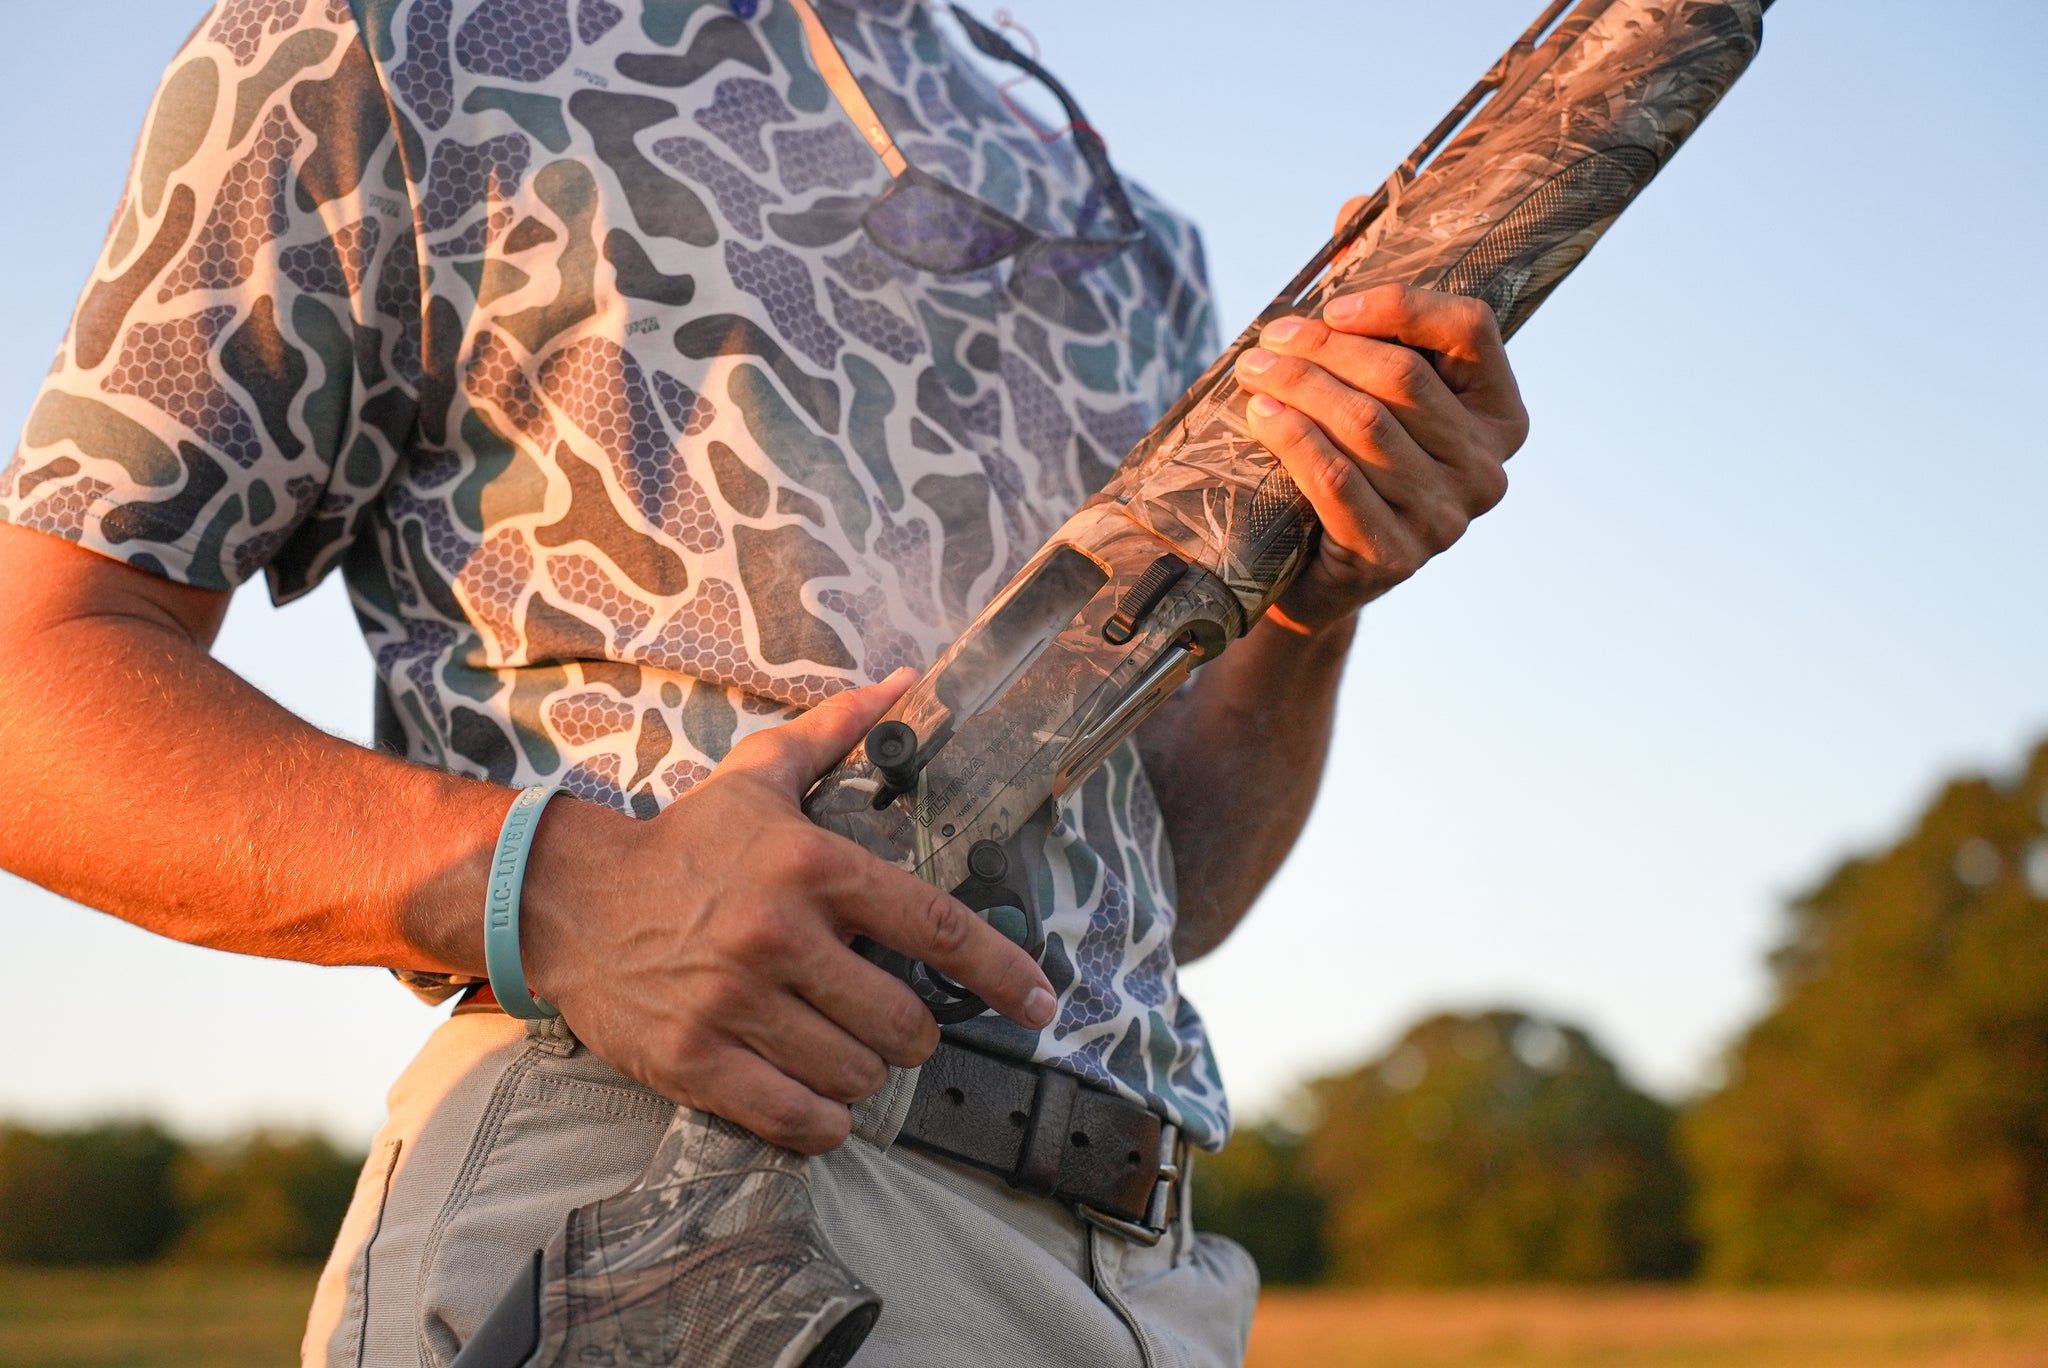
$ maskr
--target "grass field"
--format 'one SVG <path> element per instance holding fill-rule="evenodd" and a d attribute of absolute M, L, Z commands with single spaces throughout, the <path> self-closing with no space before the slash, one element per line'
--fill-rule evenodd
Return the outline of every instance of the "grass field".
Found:
<path fill-rule="evenodd" d="M 10 1368 L 269 1368 L 296 1363 L 300 1335 L 317 1274 L 316 1268 L 167 1267 L 136 1270 L 0 1270 L 0 1364 Z"/>
<path fill-rule="evenodd" d="M 2048 1295 L 1977 1293 L 1742 1293 L 1687 1291 L 1554 1291 L 1538 1289 L 1428 1293 L 1280 1292 L 1266 1297 L 1254 1328 L 1251 1368 L 2048 1368 Z M 169 1268 L 137 1271 L 0 1271 L 0 1364 L 10 1368 L 263 1368 L 293 1363 L 314 1270 Z"/>
<path fill-rule="evenodd" d="M 1986 1293 L 1767 1293 L 1678 1290 L 1559 1291 L 1533 1289 L 1428 1293 L 1275 1292 L 1263 1299 L 1254 1327 L 1248 1368 L 1739 1368 L 2048 1368 L 2048 1296 Z"/>

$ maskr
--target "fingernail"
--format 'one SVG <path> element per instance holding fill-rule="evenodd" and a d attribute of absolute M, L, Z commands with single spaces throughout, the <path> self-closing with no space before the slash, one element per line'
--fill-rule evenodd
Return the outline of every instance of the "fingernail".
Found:
<path fill-rule="evenodd" d="M 1255 395 L 1248 401 L 1247 410 L 1253 417 L 1262 418 L 1277 417 L 1286 407 L 1278 400 L 1266 395 Z"/>
<path fill-rule="evenodd" d="M 1242 354 L 1236 368 L 1248 374 L 1257 375 L 1269 369 L 1279 358 L 1275 354 L 1264 349 L 1255 347 Z"/>
<path fill-rule="evenodd" d="M 1324 317 L 1329 320 L 1340 321 L 1354 317 L 1359 313 L 1362 306 L 1360 297 L 1354 294 L 1340 295 L 1324 307 Z"/>
<path fill-rule="evenodd" d="M 1023 1005 L 1023 1010 L 1027 1023 L 1035 1027 L 1043 1027 L 1052 1021 L 1055 1011 L 1056 1003 L 1052 994 L 1047 989 L 1034 987 L 1027 995 Z"/>
<path fill-rule="evenodd" d="M 899 667 L 890 673 L 882 682 L 886 684 L 893 684 L 908 678 L 913 679 L 917 677 L 917 672 L 913 666 L 904 665 Z"/>
<path fill-rule="evenodd" d="M 1270 324 L 1263 330 L 1262 337 L 1267 340 L 1283 343 L 1293 337 L 1301 331 L 1303 324 L 1301 319 L 1291 316 L 1281 318 Z"/>

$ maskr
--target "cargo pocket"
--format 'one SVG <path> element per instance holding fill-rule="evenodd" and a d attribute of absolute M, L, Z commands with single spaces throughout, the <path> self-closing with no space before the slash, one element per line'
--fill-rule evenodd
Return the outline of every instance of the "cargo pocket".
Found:
<path fill-rule="evenodd" d="M 496 1302 L 524 1260 L 554 1239 L 572 1209 L 620 1191 L 641 1175 L 675 1110 L 675 1104 L 617 1073 L 583 1048 L 564 1055 L 536 1040 L 510 1070 L 500 1086 L 424 1253 L 419 1291 L 421 1364 L 446 1365 Z"/>

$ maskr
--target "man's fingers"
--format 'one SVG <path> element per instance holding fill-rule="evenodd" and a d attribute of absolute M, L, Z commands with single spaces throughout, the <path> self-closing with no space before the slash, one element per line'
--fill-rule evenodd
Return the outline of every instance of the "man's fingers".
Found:
<path fill-rule="evenodd" d="M 824 1153 L 843 1143 L 853 1128 L 848 1106 L 817 1094 L 745 1048 L 734 1046 L 703 1062 L 693 1072 L 714 1082 L 708 1089 L 684 1088 L 681 1095 L 671 1094 L 672 1099 L 710 1111 L 748 1129 L 768 1142 L 811 1155 Z"/>
<path fill-rule="evenodd" d="M 1404 511 L 1451 494 L 1471 517 L 1488 511 L 1503 499 L 1507 485 L 1492 427 L 1468 411 L 1419 352 L 1400 344 L 1339 333 L 1314 320 L 1284 319 L 1267 330 L 1261 345 L 1238 360 L 1239 382 L 1303 412 L 1320 425 L 1338 447 L 1363 461 L 1376 490 Z"/>
<path fill-rule="evenodd" d="M 1391 407 L 1419 444 L 1439 459 L 1447 458 L 1441 447 L 1471 448 L 1477 422 L 1424 354 L 1402 344 L 1341 332 L 1316 319 L 1287 317 L 1270 324 L 1261 334 L 1260 345 L 1237 363 L 1240 377 L 1259 373 L 1245 364 L 1259 352 L 1311 361 L 1337 379 Z M 1285 400 L 1289 397 L 1270 383 L 1256 387 Z M 1284 381 L 1301 372 L 1285 370 L 1271 381 Z"/>
<path fill-rule="evenodd" d="M 1360 464 L 1372 487 L 1389 503 L 1400 509 L 1415 507 L 1432 495 L 1443 478 L 1428 453 L 1407 431 L 1388 405 L 1371 394 L 1334 377 L 1323 365 L 1297 357 L 1278 355 L 1260 348 L 1246 353 L 1238 362 L 1239 381 L 1259 399 L 1281 403 L 1309 418 L 1341 453 L 1347 453 Z M 1262 416 L 1275 417 L 1259 404 Z"/>
<path fill-rule="evenodd" d="M 809 1005 L 779 992 L 753 1014 L 732 1023 L 733 1034 L 768 1062 L 819 1096 L 850 1105 L 872 1095 L 887 1082 L 887 1065 L 881 1057 Z"/>
<path fill-rule="evenodd" d="M 1346 200 L 1338 212 L 1333 227 L 1333 233 L 1340 231 L 1348 221 L 1368 199 L 1368 195 L 1356 195 Z"/>
<path fill-rule="evenodd" d="M 905 1068 L 914 1067 L 926 1061 L 939 1042 L 938 1026 L 927 1009 L 904 983 L 834 938 L 829 940 L 793 987 L 822 1014 L 889 1064 Z"/>
<path fill-rule="evenodd" d="M 847 929 L 867 935 L 881 944 L 933 966 L 985 1000 L 992 1008 L 1020 1024 L 1035 1029 L 1050 1023 L 1056 1005 L 1048 979 L 1025 951 L 945 892 L 882 861 L 870 858 L 852 869 L 831 895 Z"/>
<path fill-rule="evenodd" d="M 1400 285 L 1382 285 L 1333 298 L 1324 308 L 1323 319 L 1341 331 L 1397 340 L 1414 347 L 1475 361 L 1503 347 L 1497 320 L 1489 305 L 1470 297 Z"/>
<path fill-rule="evenodd" d="M 763 774 L 798 797 L 853 748 L 917 679 L 917 672 L 906 665 L 876 684 L 846 690 L 821 702 L 793 721 L 753 734 L 734 747 L 726 762 L 726 767 Z"/>
<path fill-rule="evenodd" d="M 1493 311 L 1482 301 L 1436 291 L 1385 284 L 1331 300 L 1324 310 L 1322 319 L 1337 331 L 1399 342 L 1429 353 L 1434 369 L 1468 409 L 1496 424 L 1509 455 L 1526 439 L 1528 420 Z"/>
<path fill-rule="evenodd" d="M 1267 396 L 1255 396 L 1247 408 L 1253 436 L 1279 459 L 1315 510 L 1326 531 L 1324 551 L 1371 563 L 1373 577 L 1394 581 L 1412 574 L 1432 553 L 1370 481 L 1358 463 L 1337 448 L 1319 426 L 1303 414 Z"/>

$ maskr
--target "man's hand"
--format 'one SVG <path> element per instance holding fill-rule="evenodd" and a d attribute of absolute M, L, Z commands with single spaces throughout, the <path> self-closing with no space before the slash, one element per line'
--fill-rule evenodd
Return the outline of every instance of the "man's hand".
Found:
<path fill-rule="evenodd" d="M 1525 440 L 1528 423 L 1491 309 L 1469 298 L 1398 286 L 1382 286 L 1332 301 L 1321 320 L 1280 319 L 1236 363 L 1237 380 L 1254 396 L 1247 407 L 1253 435 L 1276 455 L 1312 504 L 1324 528 L 1319 553 L 1277 604 L 1284 624 L 1311 631 L 1340 620 L 1405 579 L 1459 538 L 1472 520 L 1498 503 L 1508 487 L 1503 464 Z"/>
<path fill-rule="evenodd" d="M 850 1133 L 849 1105 L 881 1089 L 888 1065 L 923 1063 L 939 1042 L 934 1019 L 906 985 L 848 948 L 859 934 L 931 963 L 1022 1025 L 1043 1027 L 1055 1011 L 1051 986 L 1027 954 L 947 894 L 807 821 L 797 805 L 811 784 L 854 745 L 916 678 L 907 668 L 880 684 L 839 694 L 796 720 L 744 739 L 711 775 L 645 824 L 585 804 L 557 803 L 542 822 L 523 901 L 523 957 L 532 982 L 601 1058 L 671 1098 L 719 1114 L 774 1142 L 808 1153 L 828 1151 Z"/>
<path fill-rule="evenodd" d="M 1335 699 L 1356 609 L 1410 576 L 1504 497 L 1504 464 L 1527 436 L 1527 420 L 1491 309 L 1475 300 L 1388 285 L 1333 301 L 1320 319 L 1278 320 L 1236 363 L 1253 435 L 1277 456 L 1314 507 L 1324 529 L 1318 553 L 1263 620 L 1141 729 L 1138 739 L 1174 852 L 1181 897 L 1174 950 L 1186 964 L 1228 937 L 1286 855 L 1305 823 L 1327 754 Z M 1275 697 L 1287 698 L 1287 726 L 1259 725 Z M 1355 199 L 1340 213 L 1340 225 L 1361 203 Z"/>

